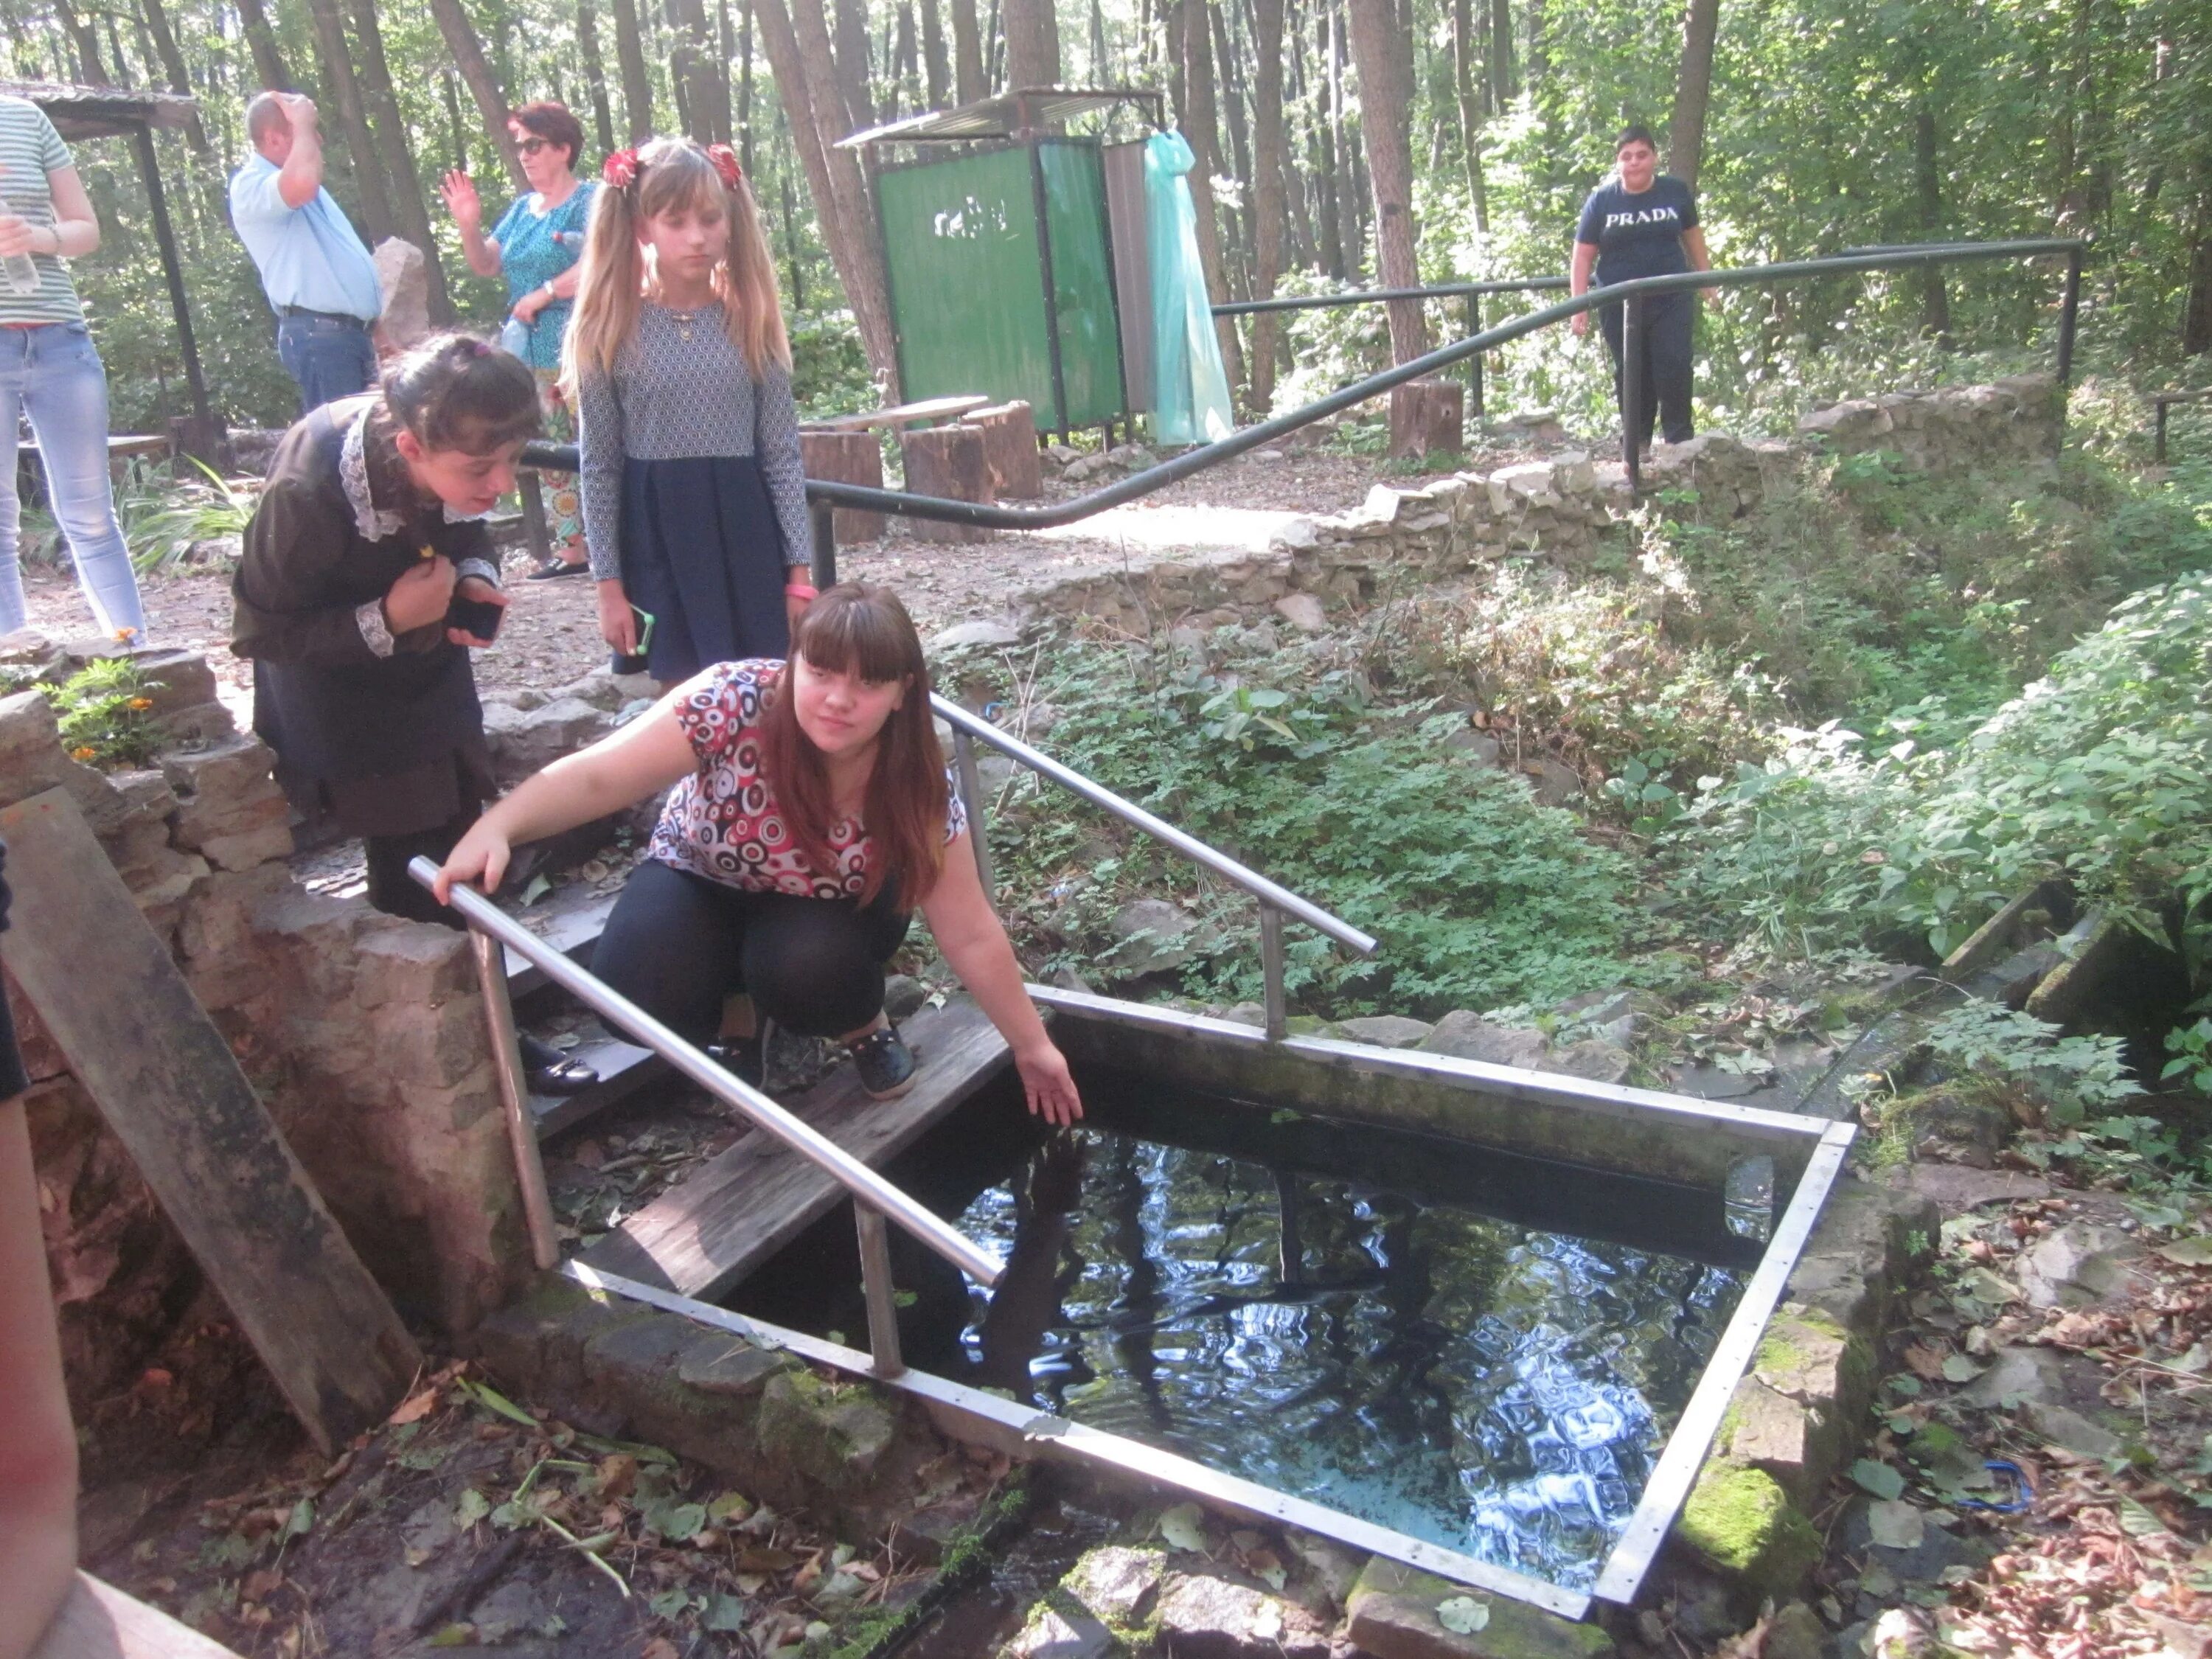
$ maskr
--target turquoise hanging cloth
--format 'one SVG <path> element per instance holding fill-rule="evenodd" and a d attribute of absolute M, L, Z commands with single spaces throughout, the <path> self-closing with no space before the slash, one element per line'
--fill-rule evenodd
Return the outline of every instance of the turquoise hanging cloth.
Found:
<path fill-rule="evenodd" d="M 1151 417 L 1156 442 L 1189 445 L 1218 440 L 1233 431 L 1232 406 L 1195 235 L 1195 209 L 1185 175 L 1194 164 L 1194 151 L 1178 133 L 1163 131 L 1146 141 L 1145 164 L 1155 349 L 1155 405 Z"/>

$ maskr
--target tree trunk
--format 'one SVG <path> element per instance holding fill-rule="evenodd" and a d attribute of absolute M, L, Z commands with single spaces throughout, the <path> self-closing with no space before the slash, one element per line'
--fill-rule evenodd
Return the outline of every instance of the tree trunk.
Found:
<path fill-rule="evenodd" d="M 1475 53 L 1472 0 L 1453 0 L 1453 64 L 1455 96 L 1460 119 L 1462 143 L 1474 217 L 1477 231 L 1488 231 L 1486 179 L 1482 160 L 1483 125 L 1476 98 Z"/>
<path fill-rule="evenodd" d="M 805 280 L 797 231 L 799 214 L 792 186 L 790 155 L 779 155 L 777 167 L 785 243 L 788 284 L 793 309 L 802 312 L 806 308 Z M 796 150 L 787 112 L 779 103 L 777 114 L 780 131 L 787 150 Z"/>
<path fill-rule="evenodd" d="M 263 89 L 292 91 L 297 84 L 289 70 L 277 43 L 262 0 L 239 0 L 241 27 L 248 44 Z"/>
<path fill-rule="evenodd" d="M 70 43 L 76 63 L 76 80 L 82 85 L 105 87 L 115 84 L 102 59 L 96 18 L 80 14 L 69 0 L 56 0 L 56 14 Z"/>
<path fill-rule="evenodd" d="M 1668 171 L 1694 187 L 1700 167 L 1717 28 L 1719 0 L 1688 0 L 1685 18 L 1685 31 L 1669 131 Z"/>
<path fill-rule="evenodd" d="M 1283 0 L 1254 0 L 1255 153 L 1253 174 L 1255 264 L 1254 298 L 1272 299 L 1280 271 L 1287 165 L 1283 121 Z M 1279 325 L 1278 314 L 1264 312 L 1255 315 L 1250 374 L 1250 403 L 1255 415 L 1264 419 L 1272 409 Z"/>
<path fill-rule="evenodd" d="M 1054 86 L 1060 83 L 1060 50 L 1054 0 L 1005 0 L 1004 14 L 1006 40 L 1006 83 L 1009 89 Z"/>
<path fill-rule="evenodd" d="M 1924 89 L 1915 111 L 1914 146 L 1917 192 L 1922 228 L 1928 240 L 1938 240 L 1942 233 L 1942 179 L 1936 118 Z M 1941 266 L 1932 263 L 1922 266 L 1923 327 L 1942 344 L 1948 345 L 1951 330 L 1947 288 Z"/>
<path fill-rule="evenodd" d="M 685 89 L 685 101 L 690 118 L 689 136 L 702 144 L 729 142 L 731 132 L 726 79 L 719 64 L 714 33 L 702 0 L 672 0 L 677 43 L 672 67 Z M 456 4 L 459 0 L 440 0 L 440 3 Z"/>
<path fill-rule="evenodd" d="M 602 155 L 616 149 L 611 104 L 604 62 L 597 31 L 597 16 L 592 0 L 577 0 L 576 34 L 582 69 L 592 108 L 594 126 Z"/>
<path fill-rule="evenodd" d="M 945 108 L 953 84 L 953 75 L 944 30 L 939 0 L 922 0 L 921 21 L 926 80 L 925 87 L 927 106 L 932 109 Z"/>
<path fill-rule="evenodd" d="M 425 255 L 429 319 L 441 327 L 452 325 L 455 316 L 428 211 L 426 198 L 409 143 L 408 131 L 394 92 L 374 0 L 353 0 L 358 79 L 363 108 L 370 116 L 380 155 L 391 185 L 392 204 L 398 233 L 421 248 Z"/>
<path fill-rule="evenodd" d="M 1533 92 L 1545 79 L 1548 67 L 1544 0 L 1528 0 L 1528 33 L 1522 80 L 1524 88 Z"/>
<path fill-rule="evenodd" d="M 504 162 L 513 189 L 522 193 L 529 188 L 507 128 L 508 102 L 485 57 L 483 44 L 460 0 L 429 0 L 430 9 L 459 73 L 466 82 L 494 150 Z"/>
<path fill-rule="evenodd" d="M 1400 80 L 1401 59 L 1396 36 L 1403 25 L 1393 0 L 1348 0 L 1353 58 L 1361 91 L 1362 131 L 1376 216 L 1376 241 L 1380 281 L 1386 288 L 1419 285 L 1416 230 L 1411 210 L 1412 169 L 1409 127 L 1413 89 Z M 1426 351 L 1425 314 L 1419 300 L 1391 301 L 1386 307 L 1395 363 L 1404 363 Z"/>
<path fill-rule="evenodd" d="M 950 0 L 954 45 L 955 98 L 963 106 L 988 97 L 990 82 L 987 80 L 975 0 Z"/>
<path fill-rule="evenodd" d="M 1246 96 L 1240 54 L 1235 50 L 1229 27 L 1229 2 L 1212 9 L 1213 40 L 1220 74 L 1219 102 L 1226 116 L 1233 177 L 1241 183 L 1243 205 L 1231 211 L 1231 218 L 1238 227 L 1239 252 L 1249 252 L 1253 246 L 1253 208 L 1250 193 L 1254 176 L 1250 132 L 1246 113 Z"/>
<path fill-rule="evenodd" d="M 2201 155 L 2197 170 L 2197 188 L 2189 235 L 2189 279 L 2182 320 L 2180 344 L 2184 356 L 2197 356 L 2212 350 L 2212 160 Z"/>
<path fill-rule="evenodd" d="M 895 22 L 896 28 L 894 59 L 896 69 L 895 115 L 906 113 L 910 107 L 920 108 L 926 95 L 920 59 L 919 33 L 912 0 L 899 0 Z"/>
<path fill-rule="evenodd" d="M 754 115 L 754 0 L 743 0 L 738 50 L 740 70 L 738 94 L 737 124 L 742 164 L 749 176 L 754 173 L 756 148 L 753 134 Z"/>
<path fill-rule="evenodd" d="M 1322 0 L 1316 21 L 1324 74 L 1323 96 L 1327 117 L 1319 125 L 1322 187 L 1322 237 L 1330 274 L 1340 283 L 1349 281 L 1353 266 L 1348 253 L 1356 239 L 1350 226 L 1355 213 L 1343 183 L 1348 173 L 1347 141 L 1344 125 L 1340 25 L 1336 0 Z"/>
<path fill-rule="evenodd" d="M 1214 115 L 1212 39 L 1207 0 L 1180 0 L 1185 97 L 1182 130 L 1196 158 L 1188 177 L 1195 212 L 1197 241 L 1208 292 L 1213 304 L 1225 303 L 1229 296 L 1212 179 L 1219 168 L 1219 145 Z M 1231 319 L 1217 319 L 1215 325 L 1228 380 L 1232 386 L 1243 384 L 1241 343 Z"/>
<path fill-rule="evenodd" d="M 1089 70 L 1090 83 L 1095 86 L 1104 86 L 1118 82 L 1108 67 L 1109 53 L 1105 24 L 1101 0 L 1091 0 L 1089 13 L 1091 62 Z"/>
<path fill-rule="evenodd" d="M 835 115 L 840 103 L 827 25 L 818 0 L 801 0 L 790 10 L 782 0 L 755 0 L 763 42 L 787 112 L 793 137 L 809 180 L 823 236 L 841 281 L 882 396 L 895 401 L 898 395 L 896 355 L 886 284 L 865 185 L 852 152 L 836 149 L 826 141 L 818 111 Z"/>
<path fill-rule="evenodd" d="M 190 97 L 194 92 L 185 63 L 161 0 L 139 0 L 143 22 L 151 38 L 169 90 Z M 211 148 L 203 123 L 196 109 L 185 129 L 189 144 L 197 155 L 206 157 Z"/>
<path fill-rule="evenodd" d="M 1493 108 L 1502 112 L 1516 94 L 1512 45 L 1512 26 L 1510 0 L 1489 0 L 1491 51 L 1489 66 Z"/>
<path fill-rule="evenodd" d="M 635 0 L 613 0 L 618 65 L 623 90 L 624 123 L 629 146 L 639 145 L 653 136 L 655 121 L 652 84 L 647 69 L 641 24 Z"/>
<path fill-rule="evenodd" d="M 825 143 L 833 143 L 848 134 L 875 125 L 878 118 L 871 95 L 870 46 L 865 0 L 835 0 L 836 36 L 831 58 L 847 125 L 842 131 L 823 133 Z M 801 39 L 805 39 L 803 18 L 800 21 Z"/>
<path fill-rule="evenodd" d="M 458 76 L 448 68 L 441 77 L 441 99 L 447 121 L 447 135 L 452 167 L 470 172 L 471 160 L 467 126 L 460 108 Z"/>
<path fill-rule="evenodd" d="M 319 57 L 336 106 L 341 137 L 350 161 L 361 199 L 361 211 L 371 247 L 398 232 L 390 192 L 353 67 L 352 53 L 337 0 L 306 0 L 316 34 Z"/>

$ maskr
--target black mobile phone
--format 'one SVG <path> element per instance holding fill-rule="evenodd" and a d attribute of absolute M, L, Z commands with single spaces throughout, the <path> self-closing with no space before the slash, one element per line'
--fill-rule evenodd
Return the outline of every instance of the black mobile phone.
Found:
<path fill-rule="evenodd" d="M 636 651 L 635 654 L 611 653 L 609 670 L 616 675 L 636 675 L 647 672 L 649 649 L 656 620 L 653 615 L 642 610 L 633 604 L 630 607 L 636 627 Z"/>
<path fill-rule="evenodd" d="M 450 625 L 462 629 L 477 639 L 489 641 L 495 637 L 504 617 L 504 606 L 485 600 L 470 599 L 456 595 L 450 603 L 447 621 Z"/>

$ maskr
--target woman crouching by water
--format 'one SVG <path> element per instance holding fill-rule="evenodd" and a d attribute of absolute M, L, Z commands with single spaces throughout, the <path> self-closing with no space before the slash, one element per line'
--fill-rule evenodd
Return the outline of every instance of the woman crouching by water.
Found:
<path fill-rule="evenodd" d="M 927 671 L 911 617 L 888 589 L 848 582 L 824 592 L 800 616 L 790 660 L 754 659 L 712 665 L 670 692 L 652 712 L 533 777 L 485 813 L 454 848 L 438 879 L 441 900 L 455 881 L 495 888 L 514 845 L 613 813 L 672 785 L 645 860 L 629 878 L 596 948 L 594 974 L 688 1040 L 704 1045 L 722 1036 L 725 1000 L 743 989 L 757 1012 L 796 1033 L 842 1042 L 870 1095 L 888 1099 L 911 1086 L 916 1061 L 883 1011 L 884 968 L 920 908 L 945 958 L 1011 1046 L 1031 1112 L 1063 1125 L 1083 1115 L 1067 1066 L 1029 1000 L 1013 951 L 981 886 L 964 810 L 951 792 L 931 713 Z M 758 1031 L 732 1044 L 733 1070 L 757 1085 L 763 1060 Z"/>

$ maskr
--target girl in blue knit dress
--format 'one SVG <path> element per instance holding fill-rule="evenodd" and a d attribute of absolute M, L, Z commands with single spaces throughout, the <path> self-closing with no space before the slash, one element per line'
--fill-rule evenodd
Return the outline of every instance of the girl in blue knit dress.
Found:
<path fill-rule="evenodd" d="M 730 148 L 664 138 L 608 157 L 592 216 L 563 377 L 579 415 L 584 516 L 603 635 L 619 656 L 645 655 L 647 670 L 665 685 L 688 678 L 710 663 L 788 655 L 791 623 L 810 599 L 811 544 L 787 337 L 767 243 L 749 187 Z M 641 647 L 640 613 L 653 618 L 650 641 Z"/>

